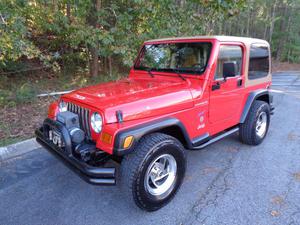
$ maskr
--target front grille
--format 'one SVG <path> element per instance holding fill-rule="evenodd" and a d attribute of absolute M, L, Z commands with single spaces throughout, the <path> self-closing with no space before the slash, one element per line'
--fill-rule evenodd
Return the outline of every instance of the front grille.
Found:
<path fill-rule="evenodd" d="M 79 119 L 80 127 L 85 133 L 86 134 L 86 138 L 90 140 L 91 139 L 90 124 L 90 110 L 84 108 L 69 102 L 68 101 L 67 106 L 68 111 L 72 112 L 78 115 Z"/>

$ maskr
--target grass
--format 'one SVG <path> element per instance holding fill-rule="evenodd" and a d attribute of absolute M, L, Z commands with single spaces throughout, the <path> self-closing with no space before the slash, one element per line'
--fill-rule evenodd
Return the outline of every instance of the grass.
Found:
<path fill-rule="evenodd" d="M 25 139 L 21 137 L 10 137 L 10 134 L 8 124 L 6 124 L 2 122 L 0 124 L 0 130 L 5 132 L 5 136 L 4 137 L 0 139 L 0 147 L 6 146 L 23 140 Z"/>
<path fill-rule="evenodd" d="M 27 138 L 6 138 L 1 140 L 0 141 L 0 147 L 1 147 L 7 146 L 24 140 Z"/>

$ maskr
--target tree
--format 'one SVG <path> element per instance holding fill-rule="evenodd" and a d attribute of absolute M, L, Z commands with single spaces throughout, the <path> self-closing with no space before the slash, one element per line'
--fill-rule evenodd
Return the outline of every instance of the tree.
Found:
<path fill-rule="evenodd" d="M 89 69 L 90 75 L 94 77 L 107 72 L 113 74 L 113 69 L 121 65 L 127 67 L 131 66 L 139 47 L 144 40 L 163 37 L 219 34 L 255 37 L 269 40 L 272 46 L 272 52 L 278 60 L 287 60 L 293 62 L 299 61 L 300 36 L 298 25 L 300 21 L 299 14 L 300 0 L 285 0 L 281 1 L 275 0 L 190 0 L 133 0 L 129 1 L 119 0 L 99 0 L 81 1 L 59 0 L 1 0 L 0 5 L 0 70 L 12 70 L 11 65 L 32 60 L 38 61 L 45 66 L 57 69 L 65 69 L 72 68 Z"/>
<path fill-rule="evenodd" d="M 90 74 L 92 77 L 96 77 L 98 75 L 99 69 L 99 62 L 98 58 L 99 46 L 97 39 L 96 38 L 95 42 L 90 44 L 89 48 L 90 54 L 91 52 L 90 70 Z M 100 24 L 97 22 L 99 21 L 98 14 L 101 8 L 101 0 L 94 0 L 90 1 L 92 2 L 89 13 L 87 17 L 87 21 L 89 25 L 91 25 L 94 29 L 98 29 L 100 28 Z"/>

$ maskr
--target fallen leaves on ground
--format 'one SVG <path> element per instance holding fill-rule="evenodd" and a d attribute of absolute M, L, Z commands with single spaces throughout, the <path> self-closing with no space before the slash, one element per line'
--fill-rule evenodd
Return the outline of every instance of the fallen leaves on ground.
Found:
<path fill-rule="evenodd" d="M 46 117 L 49 103 L 54 99 L 44 98 L 42 98 L 33 103 L 17 105 L 13 107 L 6 107 L 0 108 L 0 139 L 2 140 L 15 138 L 24 139 L 30 138 L 34 135 L 34 130 L 40 126 L 43 121 Z"/>
<path fill-rule="evenodd" d="M 272 197 L 271 201 L 273 204 L 280 205 L 284 202 L 284 198 L 281 196 L 280 195 Z"/>
<path fill-rule="evenodd" d="M 236 153 L 239 151 L 239 148 L 234 146 L 230 146 L 232 147 L 228 147 L 226 150 L 227 152 Z"/>
<path fill-rule="evenodd" d="M 280 216 L 280 212 L 275 210 L 273 210 L 272 209 L 271 214 L 273 217 L 277 217 Z"/>
<path fill-rule="evenodd" d="M 203 169 L 203 171 L 204 175 L 212 173 L 215 173 L 219 171 L 219 169 L 214 167 L 207 167 Z"/>
<path fill-rule="evenodd" d="M 296 173 L 293 174 L 294 179 L 300 182 L 300 172 L 298 172 Z"/>
<path fill-rule="evenodd" d="M 294 141 L 300 138 L 300 135 L 298 135 L 294 133 L 290 132 L 288 135 L 288 140 L 290 141 Z"/>

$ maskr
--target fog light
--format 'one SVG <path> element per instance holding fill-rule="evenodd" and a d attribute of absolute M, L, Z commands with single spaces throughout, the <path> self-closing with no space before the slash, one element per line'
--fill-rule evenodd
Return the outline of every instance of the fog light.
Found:
<path fill-rule="evenodd" d="M 134 137 L 133 136 L 129 136 L 127 137 L 126 137 L 124 141 L 123 148 L 126 149 L 130 147 L 134 139 Z"/>

